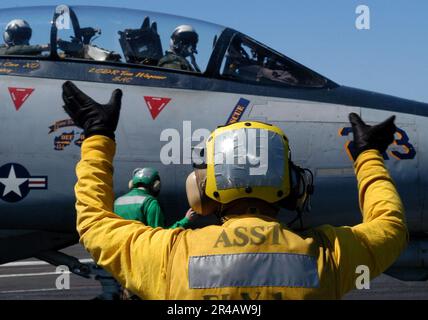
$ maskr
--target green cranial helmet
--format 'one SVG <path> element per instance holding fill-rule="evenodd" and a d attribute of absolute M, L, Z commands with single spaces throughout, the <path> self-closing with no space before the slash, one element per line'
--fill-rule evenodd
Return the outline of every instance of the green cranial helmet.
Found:
<path fill-rule="evenodd" d="M 133 171 L 132 180 L 132 187 L 143 187 L 148 189 L 152 194 L 157 195 L 160 191 L 160 178 L 159 173 L 156 169 L 149 167 L 144 168 L 138 168 Z"/>

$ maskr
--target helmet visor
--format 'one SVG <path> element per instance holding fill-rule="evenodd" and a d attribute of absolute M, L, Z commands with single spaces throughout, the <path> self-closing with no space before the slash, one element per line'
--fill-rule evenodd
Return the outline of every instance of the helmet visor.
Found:
<path fill-rule="evenodd" d="M 196 46 L 196 45 L 198 41 L 198 36 L 196 32 L 190 31 L 183 31 L 185 32 L 180 32 L 180 33 L 174 36 L 174 40 L 175 40 L 187 45 L 192 45 Z"/>
<path fill-rule="evenodd" d="M 214 172 L 217 190 L 224 190 L 236 188 L 261 187 L 266 187 L 281 188 L 283 184 L 285 174 L 287 159 L 285 159 L 286 152 L 283 137 L 275 132 L 264 129 L 256 128 L 240 128 L 242 129 L 226 131 L 217 136 L 214 145 Z"/>

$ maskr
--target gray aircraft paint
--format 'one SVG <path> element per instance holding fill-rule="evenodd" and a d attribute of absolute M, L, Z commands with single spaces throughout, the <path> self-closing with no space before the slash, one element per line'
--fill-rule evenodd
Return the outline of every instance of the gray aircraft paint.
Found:
<path fill-rule="evenodd" d="M 159 158 L 160 150 L 166 142 L 160 141 L 160 133 L 166 128 L 173 128 L 182 134 L 183 121 L 191 121 L 193 129 L 204 128 L 212 130 L 219 124 L 224 123 L 241 95 L 199 91 L 112 85 L 76 82 L 81 89 L 96 100 L 102 102 L 107 100 L 113 88 L 122 88 L 125 92 L 121 116 L 117 133 L 117 155 L 115 159 L 115 189 L 117 194 L 124 193 L 132 168 L 148 164 L 159 168 L 163 184 L 162 197 L 171 208 L 185 208 L 184 181 L 183 177 L 192 170 L 191 165 L 162 165 Z M 75 180 L 74 168 L 80 156 L 80 148 L 72 144 L 61 151 L 54 150 L 54 136 L 62 132 L 82 131 L 75 127 L 62 128 L 50 134 L 48 128 L 57 121 L 69 118 L 62 109 L 61 82 L 56 80 L 38 79 L 36 84 L 29 78 L 8 77 L 0 85 L 0 99 L 6 102 L 2 115 L 6 124 L 0 128 L 1 142 L 4 154 L 8 154 L 6 162 L 17 162 L 41 174 L 49 176 L 49 191 L 34 193 L 12 207 L 17 215 L 3 217 L 2 224 L 21 224 L 27 215 L 30 222 L 35 215 L 45 224 L 43 217 L 48 218 L 51 214 L 43 209 L 49 201 L 51 210 L 55 208 L 58 213 L 59 228 L 72 217 L 74 196 L 72 191 Z M 251 102 L 241 120 L 264 120 L 282 128 L 289 138 L 293 160 L 298 164 L 312 169 L 315 173 L 316 192 L 313 198 L 313 211 L 305 218 L 311 225 L 319 223 L 348 224 L 359 222 L 360 217 L 356 194 L 356 179 L 351 173 L 352 163 L 345 152 L 344 145 L 350 138 L 337 135 L 338 128 L 350 126 L 346 119 L 349 112 L 357 112 L 370 122 L 379 122 L 389 116 L 391 112 L 329 104 L 324 104 L 246 95 Z M 414 187 L 418 190 L 425 181 L 420 174 L 420 158 L 425 156 L 419 144 L 416 127 L 426 118 L 396 113 L 398 126 L 405 130 L 418 152 L 414 160 L 397 160 L 393 158 L 386 161 L 405 201 L 410 231 L 421 231 L 428 227 L 421 218 L 423 200 L 421 192 L 415 192 Z M 14 86 L 31 87 L 36 89 L 19 111 L 15 110 L 7 89 Z M 167 97 L 172 99 L 156 120 L 152 120 L 143 96 Z M 10 205 L 0 201 L 1 212 Z M 321 108 L 324 112 L 311 112 L 311 107 Z M 215 117 L 210 116 L 215 105 Z M 337 174 L 345 169 L 346 175 Z M 33 209 L 28 211 L 30 205 Z"/>

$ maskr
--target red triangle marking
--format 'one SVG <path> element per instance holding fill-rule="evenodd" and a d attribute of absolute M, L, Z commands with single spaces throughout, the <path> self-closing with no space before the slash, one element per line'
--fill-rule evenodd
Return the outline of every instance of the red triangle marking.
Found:
<path fill-rule="evenodd" d="M 149 96 L 145 96 L 144 98 L 146 102 L 148 108 L 150 112 L 153 119 L 154 120 L 171 100 L 170 98 L 154 97 Z"/>
<path fill-rule="evenodd" d="M 34 90 L 33 88 L 23 88 L 9 87 L 8 90 L 9 88 L 10 95 L 17 111 L 18 111 Z"/>

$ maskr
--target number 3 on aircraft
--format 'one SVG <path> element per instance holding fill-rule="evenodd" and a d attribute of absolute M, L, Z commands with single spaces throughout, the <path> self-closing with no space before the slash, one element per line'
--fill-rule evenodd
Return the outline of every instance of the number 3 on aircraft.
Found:
<path fill-rule="evenodd" d="M 416 151 L 413 145 L 409 142 L 409 138 L 407 134 L 404 130 L 397 127 L 396 137 L 394 141 L 394 145 L 399 146 L 403 151 L 394 150 L 389 152 L 390 155 L 398 160 L 409 160 L 414 159 L 416 155 Z M 354 145 L 353 147 L 353 142 L 349 141 L 345 143 L 345 149 L 350 159 L 352 160 L 352 156 Z M 352 131 L 352 127 L 344 127 L 339 130 L 339 136 L 348 136 Z M 383 156 L 386 161 L 390 159 L 386 151 Z"/>

